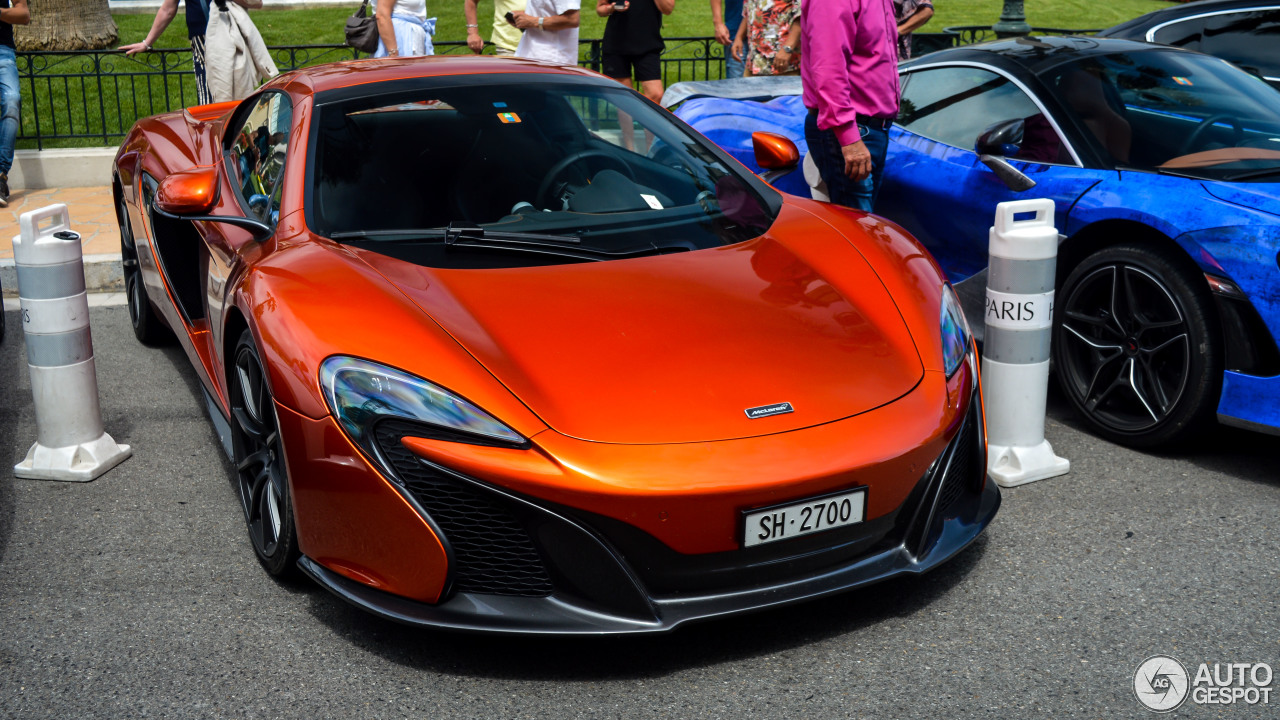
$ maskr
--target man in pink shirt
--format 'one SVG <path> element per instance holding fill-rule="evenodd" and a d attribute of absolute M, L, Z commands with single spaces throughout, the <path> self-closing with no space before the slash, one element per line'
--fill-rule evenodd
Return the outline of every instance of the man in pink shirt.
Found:
<path fill-rule="evenodd" d="M 879 189 L 887 152 L 888 130 L 899 110 L 899 88 L 897 72 L 897 24 L 892 0 L 823 0 L 805 3 L 801 21 L 803 102 L 808 109 L 805 127 L 807 145 L 833 202 L 871 212 Z"/>

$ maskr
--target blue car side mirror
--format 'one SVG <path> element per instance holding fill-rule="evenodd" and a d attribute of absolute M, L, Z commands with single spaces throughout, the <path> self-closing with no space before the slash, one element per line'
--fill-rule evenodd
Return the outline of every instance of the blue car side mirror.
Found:
<path fill-rule="evenodd" d="M 979 135 L 975 144 L 975 151 L 981 155 L 990 155 L 1002 157 L 1009 157 L 1017 155 L 1023 142 L 1026 122 L 1022 119 L 1013 119 L 999 122 L 990 126 Z"/>
<path fill-rule="evenodd" d="M 1007 187 L 1016 192 L 1022 192 L 1034 187 L 1036 183 L 1008 162 L 1005 158 L 1015 156 L 1020 152 L 1024 137 L 1025 123 L 1024 119 L 1013 119 L 999 122 L 990 126 L 976 139 L 975 148 L 980 160 L 992 170 Z"/>

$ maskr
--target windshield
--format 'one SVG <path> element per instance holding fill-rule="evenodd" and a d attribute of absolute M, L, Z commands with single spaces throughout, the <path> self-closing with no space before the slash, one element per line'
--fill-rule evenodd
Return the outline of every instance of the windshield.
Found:
<path fill-rule="evenodd" d="M 342 242 L 405 256 L 405 250 L 388 247 L 414 245 L 413 261 L 436 267 L 485 267 L 576 262 L 541 250 L 559 240 L 573 243 L 580 260 L 699 249 L 737 243 L 762 234 L 771 225 L 776 211 L 766 198 L 769 187 L 744 178 L 727 158 L 630 90 L 593 83 L 534 81 L 526 74 L 508 81 L 485 75 L 466 85 L 423 87 L 391 93 L 331 100 L 319 98 L 307 210 L 309 226 L 316 232 Z M 503 252 L 493 241 L 518 237 L 533 237 L 518 245 L 527 252 Z M 445 227 L 466 227 L 465 242 L 445 242 Z"/>
<path fill-rule="evenodd" d="M 1080 126 L 1117 165 L 1222 180 L 1265 178 L 1273 171 L 1280 173 L 1280 93 L 1263 81 L 1216 58 L 1184 52 L 1157 50 L 1096 56 L 1054 68 L 1041 78 L 1056 92 Z"/>

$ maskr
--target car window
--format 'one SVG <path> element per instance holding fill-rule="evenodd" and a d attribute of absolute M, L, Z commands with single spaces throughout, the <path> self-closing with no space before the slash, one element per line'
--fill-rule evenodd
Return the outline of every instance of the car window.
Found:
<path fill-rule="evenodd" d="M 651 133 L 646 134 L 645 128 L 638 123 L 635 118 L 623 111 L 619 111 L 612 103 L 604 102 L 598 97 L 576 95 L 567 97 L 569 106 L 583 123 L 595 136 L 621 148 L 642 154 L 646 153 L 654 138 Z"/>
<path fill-rule="evenodd" d="M 260 97 L 240 123 L 235 133 L 229 137 L 227 151 L 230 172 L 238 189 L 245 208 L 256 218 L 273 225 L 277 219 L 281 200 L 283 171 L 288 149 L 288 141 L 292 118 L 292 105 L 287 95 L 277 92 L 267 92 Z"/>
<path fill-rule="evenodd" d="M 1061 98 L 1068 114 L 1097 145 L 1118 164 L 1132 168 L 1160 169 L 1221 179 L 1243 179 L 1280 169 L 1280 95 L 1264 82 L 1215 57 L 1154 47 L 1148 50 L 1094 56 L 1055 66 L 1041 75 L 1041 81 Z"/>
<path fill-rule="evenodd" d="M 1280 40 L 1280 9 L 1272 9 L 1212 16 L 1205 19 L 1200 51 L 1231 61 L 1248 70 L 1271 77 L 1280 76 L 1280 54 L 1277 50 L 1277 44 Z"/>
<path fill-rule="evenodd" d="M 1199 51 L 1203 33 L 1204 25 L 1206 18 L 1200 17 L 1172 23 L 1155 31 L 1150 40 L 1159 43 Z"/>
<path fill-rule="evenodd" d="M 1069 162 L 1065 144 L 1035 103 L 1023 90 L 1002 75 L 976 67 L 961 66 L 919 70 L 908 74 L 904 85 L 898 124 L 912 132 L 958 148 L 973 150 L 978 136 L 995 123 L 1022 118 L 1026 123 L 1025 141 L 1016 159 L 1041 162 Z"/>
<path fill-rule="evenodd" d="M 307 207 L 309 227 L 335 240 L 386 248 L 417 231 L 428 240 L 447 227 L 475 227 L 487 235 L 518 233 L 574 237 L 577 249 L 610 257 L 656 250 L 692 250 L 740 242 L 758 235 L 771 226 L 775 212 L 761 194 L 769 189 L 751 183 L 725 155 L 626 88 L 579 82 L 530 82 L 489 77 L 483 83 L 431 86 L 335 100 L 321 99 L 313 122 L 314 152 Z M 542 261 L 544 257 L 447 252 L 424 245 L 418 260 L 433 266 L 470 267 L 482 262 L 510 265 Z"/>

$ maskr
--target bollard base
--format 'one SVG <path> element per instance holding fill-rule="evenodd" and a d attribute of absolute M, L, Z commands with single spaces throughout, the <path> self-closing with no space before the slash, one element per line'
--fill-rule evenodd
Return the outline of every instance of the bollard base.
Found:
<path fill-rule="evenodd" d="M 1001 487 L 1009 488 L 1068 473 L 1071 466 L 1069 460 L 1056 456 L 1049 442 L 1045 440 L 1039 444 L 1031 447 L 988 445 L 988 475 Z"/>
<path fill-rule="evenodd" d="M 109 434 L 105 433 L 93 441 L 70 446 L 54 448 L 43 446 L 38 442 L 32 445 L 23 461 L 14 467 L 14 473 L 17 478 L 78 482 L 92 481 L 131 456 L 131 448 L 127 445 L 118 445 Z"/>

